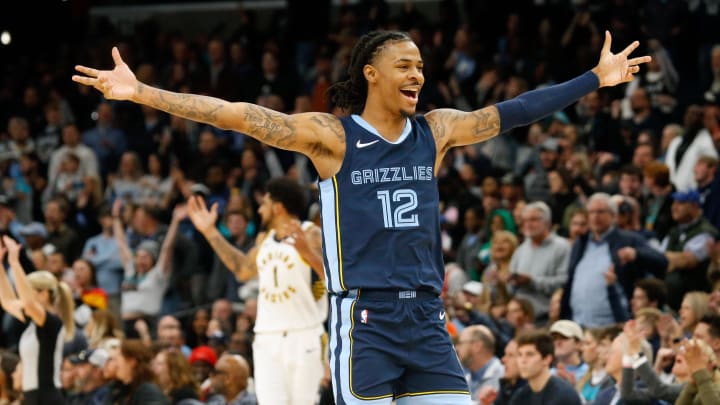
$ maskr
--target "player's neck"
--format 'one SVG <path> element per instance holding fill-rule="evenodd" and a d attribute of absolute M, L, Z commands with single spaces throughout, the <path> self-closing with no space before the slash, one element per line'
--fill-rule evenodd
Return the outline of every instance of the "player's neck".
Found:
<path fill-rule="evenodd" d="M 368 101 L 364 110 L 360 116 L 379 132 L 382 137 L 392 142 L 396 141 L 400 136 L 405 128 L 406 122 L 406 117 L 400 114 L 394 114 L 387 111 L 378 103 L 371 103 Z"/>
<path fill-rule="evenodd" d="M 281 229 L 287 224 L 291 222 L 292 220 L 296 219 L 295 217 L 287 216 L 278 216 L 274 218 L 273 219 L 270 225 L 269 229 L 276 231 L 280 230 Z"/>

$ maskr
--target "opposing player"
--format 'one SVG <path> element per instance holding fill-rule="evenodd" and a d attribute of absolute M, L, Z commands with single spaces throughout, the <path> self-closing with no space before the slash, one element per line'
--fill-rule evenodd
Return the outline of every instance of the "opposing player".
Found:
<path fill-rule="evenodd" d="M 439 297 L 443 281 L 436 171 L 446 152 L 453 147 L 481 142 L 518 126 L 527 125 L 565 107 L 599 87 L 628 82 L 651 57 L 628 57 L 640 44 L 635 41 L 616 55 L 611 52 L 611 36 L 607 31 L 599 62 L 593 69 L 568 82 L 528 92 L 513 99 L 472 112 L 441 108 L 418 116 L 415 111 L 424 80 L 420 51 L 406 33 L 378 30 L 362 36 L 351 53 L 348 80 L 332 86 L 329 93 L 334 103 L 353 112 L 353 116 L 340 118 L 323 112 L 287 115 L 247 103 L 233 103 L 205 96 L 176 93 L 154 88 L 138 81 L 115 47 L 112 52 L 116 67 L 110 71 L 78 66 L 74 81 L 97 88 L 108 98 L 134 101 L 166 112 L 219 127 L 243 132 L 269 145 L 306 154 L 319 172 L 326 284 L 331 297 L 329 330 L 334 390 L 337 404 L 389 404 L 395 398 L 398 404 L 470 404 L 467 385 L 445 326 L 443 304 Z"/>
<path fill-rule="evenodd" d="M 266 192 L 258 210 L 266 231 L 259 234 L 255 245 L 247 255 L 235 247 L 222 236 L 215 225 L 218 217 L 216 203 L 209 210 L 200 196 L 194 196 L 189 199 L 188 214 L 196 228 L 203 234 L 223 262 L 241 282 L 258 276 L 259 285 L 257 316 L 254 328 L 253 356 L 255 389 L 259 404 L 313 405 L 316 401 L 326 358 L 327 339 L 323 324 L 327 318 L 328 298 L 323 288 L 315 289 L 313 279 L 322 282 L 323 277 L 321 230 L 311 222 L 300 223 L 307 205 L 304 191 L 297 182 L 284 178 L 275 178 L 266 183 Z"/>

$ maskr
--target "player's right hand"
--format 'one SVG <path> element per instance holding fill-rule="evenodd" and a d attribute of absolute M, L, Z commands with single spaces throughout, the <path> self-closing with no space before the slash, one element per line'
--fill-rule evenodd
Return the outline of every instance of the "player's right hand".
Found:
<path fill-rule="evenodd" d="M 205 201 L 201 196 L 193 195 L 188 198 L 187 210 L 187 214 L 191 221 L 198 231 L 204 235 L 212 229 L 215 228 L 218 216 L 218 207 L 217 203 L 213 204 L 210 210 L 207 209 Z"/>
<path fill-rule="evenodd" d="M 85 75 L 73 75 L 72 80 L 78 83 L 93 87 L 102 92 L 106 99 L 128 100 L 133 98 L 136 94 L 138 82 L 134 74 L 123 60 L 117 47 L 113 47 L 112 51 L 112 55 L 115 65 L 114 70 L 100 70 L 80 65 L 75 66 L 76 70 Z"/>

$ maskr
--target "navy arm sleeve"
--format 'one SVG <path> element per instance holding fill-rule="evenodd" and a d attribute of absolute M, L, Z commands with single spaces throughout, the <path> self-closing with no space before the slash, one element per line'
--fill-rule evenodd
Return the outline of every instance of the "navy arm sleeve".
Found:
<path fill-rule="evenodd" d="M 524 93 L 512 99 L 496 104 L 500 119 L 500 133 L 505 132 L 519 126 L 528 125 L 566 107 L 583 96 L 599 88 L 599 79 L 591 70 L 569 81 Z"/>

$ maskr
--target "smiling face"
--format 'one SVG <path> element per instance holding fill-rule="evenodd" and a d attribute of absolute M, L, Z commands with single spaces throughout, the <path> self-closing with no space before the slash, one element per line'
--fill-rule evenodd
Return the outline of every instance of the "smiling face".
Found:
<path fill-rule="evenodd" d="M 425 81 L 422 71 L 423 65 L 419 49 L 412 41 L 404 40 L 395 42 L 388 42 L 383 45 L 370 64 L 365 66 L 363 71 L 368 82 L 368 98 L 374 98 L 375 102 L 383 104 L 386 109 L 404 116 L 412 116 L 415 112 L 420 91 Z"/>

